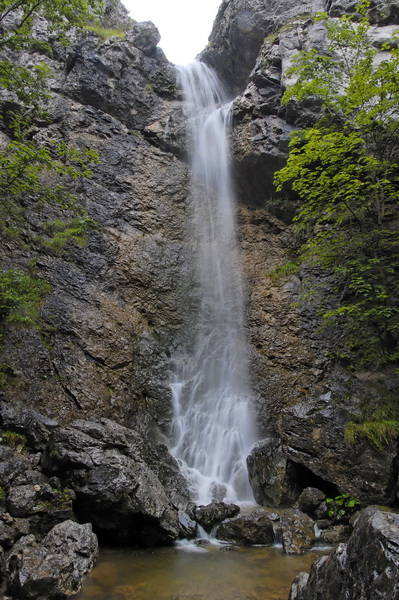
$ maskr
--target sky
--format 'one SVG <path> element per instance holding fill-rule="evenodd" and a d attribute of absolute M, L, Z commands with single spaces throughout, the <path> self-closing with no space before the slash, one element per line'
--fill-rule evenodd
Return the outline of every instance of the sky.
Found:
<path fill-rule="evenodd" d="M 163 50 L 170 61 L 176 64 L 187 64 L 193 61 L 195 57 L 207 44 L 212 27 L 213 21 L 216 16 L 218 8 L 223 0 L 202 0 L 198 3 L 191 0 L 121 0 L 129 11 L 132 18 L 137 21 L 152 21 L 157 27 L 161 36 L 161 40 L 158 45 Z"/>

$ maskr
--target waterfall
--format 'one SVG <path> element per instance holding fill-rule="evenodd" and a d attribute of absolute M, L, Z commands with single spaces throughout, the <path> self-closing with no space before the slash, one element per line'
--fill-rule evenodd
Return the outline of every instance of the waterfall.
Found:
<path fill-rule="evenodd" d="M 179 77 L 183 92 L 190 140 L 192 173 L 191 177 L 192 235 L 196 258 L 195 276 L 199 291 L 198 308 L 191 321 L 191 329 L 195 330 L 188 359 L 182 360 L 175 369 L 172 387 L 174 417 L 172 427 L 172 454 L 177 458 L 188 481 L 197 503 L 205 504 L 213 500 L 242 501 L 252 499 L 246 468 L 246 458 L 254 441 L 254 432 L 249 390 L 246 341 L 244 330 L 244 302 L 235 227 L 235 210 L 229 165 L 228 134 L 230 123 L 231 105 L 226 104 L 226 96 L 216 74 L 203 63 L 195 62 L 185 67 L 179 67 Z"/>

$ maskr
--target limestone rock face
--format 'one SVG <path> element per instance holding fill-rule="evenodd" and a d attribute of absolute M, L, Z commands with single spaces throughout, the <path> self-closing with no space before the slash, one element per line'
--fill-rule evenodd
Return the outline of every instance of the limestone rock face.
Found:
<path fill-rule="evenodd" d="M 252 69 L 264 38 L 278 30 L 281 26 L 302 14 L 313 14 L 324 9 L 324 0 L 307 0 L 303 2 L 294 2 L 290 0 L 224 0 L 219 9 L 209 41 L 209 45 L 201 55 L 203 60 L 215 68 L 226 82 L 231 86 L 232 91 L 242 90 Z"/>
<path fill-rule="evenodd" d="M 322 557 L 315 562 L 309 576 L 303 573 L 296 579 L 292 586 L 289 600 L 313 600 L 318 597 L 328 600 L 344 600 L 348 598 L 352 600 L 393 600 L 398 597 L 399 591 L 399 516 L 393 513 L 385 513 L 374 507 L 369 507 L 362 512 L 357 521 L 353 532 L 347 544 L 340 544 L 334 552 L 329 556 Z"/>
<path fill-rule="evenodd" d="M 348 3 L 328 3 L 324 6 L 313 6 L 286 19 L 284 28 L 279 25 L 263 41 L 253 68 L 248 73 L 244 91 L 233 101 L 234 129 L 232 137 L 233 171 L 240 206 L 239 217 L 241 244 L 248 302 L 248 327 L 252 353 L 251 362 L 258 419 L 262 437 L 274 441 L 269 445 L 259 444 L 248 459 L 251 481 L 256 499 L 265 505 L 286 506 L 297 500 L 304 487 L 314 486 L 328 494 L 349 493 L 365 502 L 393 503 L 397 493 L 397 450 L 394 442 L 381 451 L 364 443 L 351 446 L 344 439 L 345 424 L 355 416 L 361 417 L 363 404 L 381 396 L 383 386 L 389 396 L 398 386 L 398 381 L 387 372 L 369 378 L 372 385 L 364 385 L 366 374 L 351 374 L 330 359 L 339 340 L 322 333 L 318 327 L 317 304 L 304 299 L 312 283 L 325 289 L 327 296 L 332 287 L 324 273 L 311 274 L 303 265 L 294 275 L 275 277 L 275 269 L 291 261 L 296 244 L 291 225 L 296 210 L 293 201 L 277 202 L 272 182 L 274 174 L 285 162 L 290 131 L 312 124 L 320 108 L 314 100 L 300 106 L 292 102 L 286 107 L 281 106 L 280 99 L 289 79 L 287 73 L 293 58 L 301 50 L 324 47 L 325 30 L 312 20 L 312 9 L 334 11 L 334 17 L 349 9 Z M 393 28 L 385 19 L 383 13 L 396 20 L 395 11 L 386 3 L 373 3 L 370 13 L 376 26 L 372 31 L 373 44 L 381 49 L 381 41 L 392 35 Z M 224 3 L 226 11 L 216 20 L 215 33 L 229 11 L 244 6 L 245 2 Z M 251 3 L 259 12 L 264 7 L 272 8 L 272 3 Z M 283 18 L 278 7 L 267 14 Z"/>
<path fill-rule="evenodd" d="M 140 484 L 132 478 L 120 481 L 121 499 L 130 483 L 147 489 L 154 476 L 170 503 L 179 507 L 180 489 L 174 478 L 175 466 L 170 458 L 158 469 L 159 444 L 170 429 L 171 407 L 170 372 L 190 320 L 190 310 L 198 300 L 191 269 L 193 251 L 188 234 L 188 182 L 180 92 L 176 90 L 175 70 L 157 45 L 159 37 L 155 25 L 131 23 L 118 2 L 115 10 L 107 3 L 109 23 L 127 28 L 126 39 L 111 38 L 102 43 L 94 33 L 72 34 L 70 47 L 63 48 L 52 38 L 53 58 L 33 52 L 20 54 L 21 65 L 30 66 L 45 60 L 53 71 L 50 124 L 39 124 L 33 133 L 36 141 L 65 140 L 79 148 L 95 148 L 100 158 L 92 179 L 71 183 L 71 189 L 96 223 L 86 247 L 74 247 L 63 257 L 37 244 L 38 271 L 53 287 L 41 310 L 46 325 L 42 334 L 10 327 L 6 333 L 1 361 L 13 366 L 4 398 L 10 405 L 20 401 L 44 413 L 49 423 L 34 418 L 27 440 L 41 453 L 54 426 L 49 422 L 55 417 L 64 426 L 77 420 L 73 428 L 77 440 L 91 435 L 80 423 L 96 418 L 107 418 L 134 429 L 141 439 L 153 436 L 154 444 L 146 448 L 137 438 L 133 445 L 153 475 L 142 468 Z M 353 1 L 223 0 L 204 57 L 239 94 L 233 104 L 232 163 L 239 203 L 237 214 L 245 287 L 252 382 L 260 439 L 273 439 L 272 445 L 260 444 L 249 458 L 250 474 L 257 501 L 275 506 L 292 505 L 307 486 L 316 487 L 327 494 L 348 492 L 364 501 L 392 502 L 397 497 L 398 459 L 393 445 L 382 452 L 362 444 L 354 449 L 344 441 L 345 426 L 354 414 L 359 416 L 362 398 L 380 395 L 386 381 L 369 382 L 333 365 L 330 355 L 335 343 L 318 332 L 315 305 L 300 302 L 308 274 L 304 268 L 278 281 L 272 276 L 276 268 L 290 261 L 296 241 L 291 226 L 295 205 L 274 203 L 273 172 L 285 163 L 289 132 L 312 121 L 319 108 L 315 103 L 281 109 L 280 101 L 292 58 L 299 50 L 324 44 L 324 31 L 310 19 L 316 11 L 328 9 L 333 16 L 353 9 Z M 396 2 L 375 0 L 370 10 L 377 25 L 375 43 L 380 48 L 397 20 Z M 31 253 L 16 249 L 11 242 L 3 245 L 0 256 L 5 269 L 30 263 Z M 132 467 L 132 457 L 111 445 L 108 466 L 102 465 L 109 481 L 114 481 L 112 465 Z M 84 463 L 82 481 L 74 481 L 81 494 L 90 495 L 98 476 Z M 31 473 L 24 475 L 18 462 L 15 487 L 40 484 Z M 27 202 L 29 233 L 38 238 L 38 218 Z M 48 34 L 45 22 L 38 20 L 36 35 L 43 40 Z M 175 535 L 177 524 L 174 511 L 166 529 Z M 160 519 L 157 501 L 147 515 Z M 9 427 L 26 427 L 21 415 Z M 133 514 L 136 509 L 130 497 L 126 501 Z M 52 444 L 61 444 L 56 432 Z"/>
<path fill-rule="evenodd" d="M 244 89 L 257 58 L 263 41 L 283 28 L 289 27 L 297 21 L 304 20 L 313 16 L 318 12 L 326 12 L 332 17 L 338 17 L 345 13 L 350 14 L 355 12 L 357 0 L 306 0 L 299 2 L 291 0 L 223 0 L 216 17 L 207 48 L 201 54 L 201 59 L 214 67 L 230 87 L 233 95 Z M 370 7 L 369 16 L 372 23 L 380 25 L 387 25 L 399 22 L 399 9 L 395 0 L 373 0 Z"/>
<path fill-rule="evenodd" d="M 42 313 L 48 331 L 47 342 L 35 331 L 8 330 L 4 346 L 5 363 L 11 364 L 20 384 L 7 390 L 7 401 L 22 401 L 64 422 L 83 416 L 107 416 L 143 429 L 167 424 L 170 414 L 169 362 L 171 346 L 176 343 L 187 313 L 188 284 L 183 258 L 185 239 L 185 205 L 187 193 L 187 167 L 175 156 L 183 154 L 181 127 L 181 102 L 177 93 L 174 68 L 157 47 L 158 35 L 154 24 L 131 24 L 125 39 L 111 38 L 101 43 L 95 33 L 71 34 L 71 45 L 65 48 L 52 39 L 53 58 L 33 53 L 20 55 L 20 62 L 27 67 L 45 61 L 52 70 L 52 97 L 49 109 L 51 122 L 33 132 L 37 142 L 48 143 L 48 139 L 65 140 L 79 148 L 92 148 L 99 153 L 100 164 L 95 166 L 92 179 L 71 183 L 71 189 L 95 223 L 86 247 L 74 247 L 62 257 L 49 250 L 41 249 L 37 263 L 39 274 L 51 283 L 53 290 L 46 299 Z M 12 246 L 3 247 L 1 257 L 5 269 L 26 264 L 30 254 Z M 28 218 L 32 235 L 37 236 L 37 215 L 32 211 Z M 45 23 L 38 23 L 37 37 L 46 35 Z M 116 26 L 122 16 L 112 13 Z M 59 218 L 56 209 L 49 219 Z"/>

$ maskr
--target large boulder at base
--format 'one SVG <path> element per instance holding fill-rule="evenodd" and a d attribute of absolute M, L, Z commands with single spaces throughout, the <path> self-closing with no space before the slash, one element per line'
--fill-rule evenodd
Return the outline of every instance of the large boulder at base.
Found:
<path fill-rule="evenodd" d="M 286 480 L 287 462 L 287 456 L 282 448 L 281 443 L 278 439 L 268 438 L 257 443 L 254 447 L 247 459 L 247 464 L 249 479 L 255 499 L 259 504 L 272 507 L 276 507 L 288 505 L 290 501 L 290 490 Z"/>
<path fill-rule="evenodd" d="M 236 517 L 225 521 L 216 529 L 216 538 L 243 545 L 270 544 L 281 541 L 285 554 L 302 554 L 310 549 L 316 541 L 314 522 L 309 516 L 296 509 L 288 509 L 270 510 L 259 508 L 249 514 Z"/>
<path fill-rule="evenodd" d="M 326 494 L 317 488 L 307 487 L 303 491 L 298 499 L 298 507 L 300 510 L 313 518 L 316 517 L 316 512 L 319 507 L 326 497 Z"/>
<path fill-rule="evenodd" d="M 246 545 L 265 544 L 263 545 L 273 544 L 274 540 L 274 533 L 273 522 L 268 513 L 262 510 L 256 510 L 247 515 L 244 515 L 230 519 L 222 523 L 217 529 L 215 534 L 217 539 L 225 541 L 232 542 L 242 545 Z"/>
<path fill-rule="evenodd" d="M 158 447 L 147 442 L 138 434 L 107 419 L 89 421 L 77 421 L 68 427 L 54 431 L 43 459 L 43 467 L 49 472 L 60 477 L 64 486 L 72 489 L 76 492 L 75 511 L 81 521 L 90 521 L 98 535 L 106 542 L 147 546 L 172 543 L 179 536 L 179 524 L 178 509 L 184 508 L 189 496 L 177 464 L 164 446 Z M 167 480 L 164 486 L 161 480 L 165 476 L 161 473 L 166 474 Z"/>
<path fill-rule="evenodd" d="M 226 519 L 234 517 L 240 512 L 239 506 L 232 504 L 228 504 L 221 502 L 214 502 L 207 505 L 202 505 L 195 508 L 193 512 L 193 515 L 196 521 L 207 531 L 210 532 L 214 525 L 220 523 Z"/>
<path fill-rule="evenodd" d="M 37 544 L 34 535 L 25 536 L 18 541 L 6 556 L 7 568 L 8 591 L 20 600 L 34 600 L 52 599 L 61 600 L 75 594 L 80 590 L 84 576 L 92 567 L 98 555 L 98 543 L 90 524 L 81 525 L 71 521 L 64 521 L 53 528 L 46 536 L 41 544 Z"/>
<path fill-rule="evenodd" d="M 399 596 L 399 515 L 383 511 L 375 507 L 368 507 L 359 516 L 355 524 L 354 530 L 347 544 L 340 544 L 330 556 L 325 556 L 315 561 L 309 576 L 303 573 L 295 579 L 292 585 L 289 600 L 314 600 L 319 597 L 325 600 L 397 600 Z"/>

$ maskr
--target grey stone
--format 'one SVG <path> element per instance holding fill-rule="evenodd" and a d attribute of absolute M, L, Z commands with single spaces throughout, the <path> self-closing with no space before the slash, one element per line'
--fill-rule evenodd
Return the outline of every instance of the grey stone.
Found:
<path fill-rule="evenodd" d="M 298 500 L 298 508 L 303 512 L 314 518 L 317 509 L 326 497 L 325 493 L 316 488 L 308 487 L 303 490 Z"/>
<path fill-rule="evenodd" d="M 204 506 L 202 505 L 197 507 L 194 511 L 194 518 L 206 531 L 210 532 L 215 525 L 225 520 L 225 519 L 235 517 L 240 511 L 240 507 L 234 504 L 228 504 L 221 502 L 214 502 Z"/>
<path fill-rule="evenodd" d="M 230 542 L 234 542 L 240 545 L 253 545 L 262 544 L 269 545 L 274 542 L 274 538 L 273 523 L 268 514 L 261 510 L 256 510 L 249 514 L 240 516 L 227 520 L 218 526 L 215 535 L 217 539 Z"/>
<path fill-rule="evenodd" d="M 179 524 L 178 511 L 171 497 L 183 507 L 187 502 L 189 497 L 176 463 L 164 447 L 160 447 L 158 454 L 139 434 L 106 419 L 92 421 L 76 421 L 72 426 L 54 431 L 42 463 L 46 470 L 62 477 L 63 484 L 73 489 L 76 494 L 75 509 L 79 519 L 92 522 L 97 533 L 107 542 L 142 545 L 171 544 L 179 535 Z M 169 484 L 164 487 L 156 473 L 160 473 L 164 470 L 164 477 L 169 478 Z M 144 461 L 149 455 L 151 460 L 149 465 Z M 174 488 L 173 482 L 177 483 L 179 489 Z"/>
<path fill-rule="evenodd" d="M 71 521 L 65 521 L 51 529 L 41 544 L 37 544 L 34 535 L 26 536 L 20 539 L 6 555 L 7 567 L 8 590 L 16 597 L 28 600 L 47 598 L 52 599 L 63 599 L 75 594 L 80 590 L 84 576 L 92 567 L 98 555 L 98 542 L 89 524 L 80 525 Z"/>
<path fill-rule="evenodd" d="M 314 521 L 307 515 L 298 510 L 299 511 L 293 510 L 282 513 L 281 516 L 282 540 L 284 552 L 287 554 L 302 554 L 312 548 L 316 542 L 315 527 Z"/>
<path fill-rule="evenodd" d="M 347 544 L 339 544 L 335 551 L 329 556 L 322 557 L 313 564 L 308 580 L 305 577 L 300 585 L 296 581 L 291 589 L 290 600 L 313 600 L 317 597 L 321 597 L 325 600 L 345 600 L 349 598 L 353 600 L 395 600 L 399 594 L 399 516 L 393 513 L 384 512 L 375 507 L 369 507 L 362 512 L 356 522 L 354 530 Z"/>

